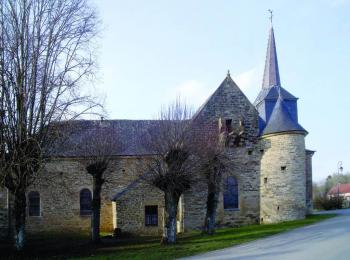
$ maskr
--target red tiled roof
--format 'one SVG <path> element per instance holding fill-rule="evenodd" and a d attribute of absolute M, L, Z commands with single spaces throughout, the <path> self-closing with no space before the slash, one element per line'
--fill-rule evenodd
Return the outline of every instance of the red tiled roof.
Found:
<path fill-rule="evenodd" d="M 337 184 L 335 185 L 329 190 L 328 195 L 335 195 L 339 193 L 340 194 L 346 193 L 350 193 L 350 183 L 346 183 L 344 184 Z"/>

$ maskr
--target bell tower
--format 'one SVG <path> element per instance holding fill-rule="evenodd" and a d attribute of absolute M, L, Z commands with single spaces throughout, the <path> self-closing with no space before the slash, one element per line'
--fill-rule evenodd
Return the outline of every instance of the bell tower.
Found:
<path fill-rule="evenodd" d="M 272 11 L 269 10 L 271 14 L 270 19 L 271 21 L 262 86 L 261 90 L 254 103 L 259 113 L 259 123 L 261 155 L 260 184 L 260 221 L 264 223 L 271 223 L 299 219 L 304 218 L 306 213 L 306 169 L 305 164 L 306 160 L 305 139 L 307 132 L 298 122 L 297 98 L 282 87 L 279 70 L 274 30 L 272 23 Z"/>

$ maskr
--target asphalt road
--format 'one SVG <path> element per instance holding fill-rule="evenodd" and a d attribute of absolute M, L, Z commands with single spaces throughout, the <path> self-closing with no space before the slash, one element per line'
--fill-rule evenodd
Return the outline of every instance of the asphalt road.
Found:
<path fill-rule="evenodd" d="M 185 259 L 223 260 L 226 259 L 265 259 L 272 260 L 276 259 L 281 260 L 306 260 L 311 259 L 324 260 L 328 259 L 343 260 L 350 260 L 350 209 L 333 211 L 328 213 L 336 213 L 341 215 L 336 217 L 319 223 L 304 227 L 288 232 L 261 239 L 238 246 L 236 246 L 199 255 Z"/>

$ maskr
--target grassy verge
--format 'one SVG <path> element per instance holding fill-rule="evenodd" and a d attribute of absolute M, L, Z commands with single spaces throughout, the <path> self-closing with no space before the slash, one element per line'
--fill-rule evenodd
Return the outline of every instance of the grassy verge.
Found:
<path fill-rule="evenodd" d="M 292 221 L 275 224 L 259 225 L 253 225 L 236 228 L 230 228 L 220 229 L 212 236 L 204 235 L 199 232 L 193 232 L 179 236 L 178 243 L 173 246 L 163 246 L 159 245 L 159 241 L 145 241 L 144 243 L 129 245 L 122 245 L 118 248 L 114 248 L 114 252 L 109 254 L 106 252 L 101 252 L 101 255 L 97 254 L 98 259 L 152 259 L 172 259 L 201 253 L 240 244 L 261 238 L 269 236 L 321 221 L 336 216 L 334 215 L 312 215 L 303 220 Z"/>
<path fill-rule="evenodd" d="M 159 242 L 159 237 L 140 237 L 127 239 L 117 240 L 111 238 L 105 237 L 101 245 L 95 246 L 88 243 L 88 236 L 82 234 L 74 236 L 69 235 L 41 236 L 28 242 L 28 249 L 20 255 L 11 254 L 6 247 L 1 248 L 0 242 L 0 252 L 4 252 L 8 251 L 9 254 L 1 255 L 13 259 L 24 258 L 54 258 L 103 259 L 173 259 L 181 257 L 193 255 L 244 243 L 294 229 L 300 227 L 318 222 L 335 216 L 335 214 L 329 215 L 312 215 L 303 220 L 292 221 L 275 224 L 257 225 L 253 225 L 236 228 L 226 228 L 217 230 L 216 234 L 212 236 L 205 235 L 197 231 L 179 235 L 177 244 L 173 246 L 162 246 Z"/>

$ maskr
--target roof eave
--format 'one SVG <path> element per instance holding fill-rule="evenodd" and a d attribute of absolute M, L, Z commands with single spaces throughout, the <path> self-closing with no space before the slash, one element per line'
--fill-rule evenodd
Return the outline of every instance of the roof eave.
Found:
<path fill-rule="evenodd" d="M 260 137 L 263 138 L 264 138 L 276 135 L 291 134 L 301 134 L 305 136 L 309 133 L 305 130 L 281 130 L 281 131 L 262 133 Z"/>

